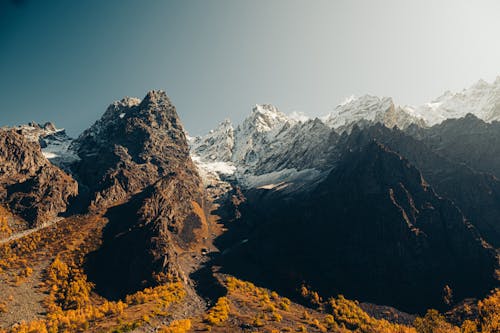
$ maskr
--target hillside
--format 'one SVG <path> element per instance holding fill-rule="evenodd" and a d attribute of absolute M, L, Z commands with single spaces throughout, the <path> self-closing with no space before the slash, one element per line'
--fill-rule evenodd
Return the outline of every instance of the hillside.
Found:
<path fill-rule="evenodd" d="M 100 119 L 74 140 L 50 123 L 24 125 L 0 130 L 0 314 L 0 332 L 340 332 L 472 332 L 497 333 L 500 314 L 498 232 L 499 187 L 494 148 L 483 144 L 500 140 L 497 125 L 471 116 L 430 126 L 415 110 L 395 105 L 391 99 L 366 96 L 339 105 L 329 117 L 309 119 L 284 114 L 270 104 L 257 105 L 246 120 L 234 127 L 228 120 L 204 137 L 189 138 L 168 95 L 155 89 L 141 99 L 127 97 L 110 105 Z"/>

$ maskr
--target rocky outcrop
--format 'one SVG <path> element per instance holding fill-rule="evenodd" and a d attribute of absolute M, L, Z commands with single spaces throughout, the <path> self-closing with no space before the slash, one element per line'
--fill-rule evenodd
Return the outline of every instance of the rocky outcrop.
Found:
<path fill-rule="evenodd" d="M 87 258 L 87 272 L 101 294 L 109 298 L 119 298 L 129 293 L 176 278 L 185 281 L 189 278 L 188 273 L 179 261 L 179 258 L 200 250 L 203 238 L 207 237 L 207 223 L 204 209 L 205 205 L 203 194 L 196 179 L 181 170 L 162 178 L 154 185 L 148 187 L 125 203 L 109 209 L 106 214 L 109 221 L 103 235 L 103 245 Z"/>
<path fill-rule="evenodd" d="M 14 129 L 0 130 L 0 201 L 9 206 L 12 211 L 22 217 L 32 226 L 38 226 L 53 219 L 66 210 L 70 199 L 77 195 L 78 187 L 77 182 L 60 169 L 49 162 L 42 153 L 39 143 L 28 138 L 21 131 Z"/>
<path fill-rule="evenodd" d="M 457 205 L 470 222 L 478 229 L 484 239 L 496 248 L 500 247 L 500 181 L 494 175 L 478 171 L 475 167 L 476 160 L 467 161 L 456 158 L 444 148 L 447 142 L 458 151 L 470 151 L 468 142 L 478 140 L 477 130 L 463 131 L 460 137 L 456 136 L 453 145 L 451 138 L 445 138 L 447 131 L 440 132 L 444 136 L 434 142 L 439 142 L 443 144 L 434 146 L 430 141 L 435 136 L 428 136 L 427 132 L 439 132 L 433 128 L 427 130 L 413 127 L 406 132 L 411 132 L 412 136 L 396 129 L 389 129 L 379 124 L 362 130 L 356 129 L 348 136 L 343 136 L 336 147 L 338 154 L 347 149 L 355 149 L 375 139 L 407 159 L 422 172 L 423 176 L 433 187 L 438 194 L 451 200 Z M 477 143 L 475 150 L 484 152 L 482 161 L 494 161 L 496 157 L 487 155 L 485 150 L 494 149 L 494 145 L 485 145 L 484 149 Z M 469 121 L 474 119 L 489 127 L 495 124 L 488 125 L 474 117 L 473 119 L 455 120 L 449 122 L 467 123 L 471 126 L 476 127 Z M 485 165 L 494 165 L 494 163 L 485 163 Z M 436 127 L 444 126 L 447 122 Z M 471 151 L 472 155 L 477 154 Z M 466 152 L 460 155 L 465 156 Z"/>
<path fill-rule="evenodd" d="M 179 260 L 185 252 L 199 251 L 208 234 L 205 197 L 203 187 L 195 167 L 189 156 L 189 149 L 183 129 L 174 107 L 164 91 L 150 91 L 142 101 L 127 98 L 111 105 L 101 119 L 83 133 L 73 145 L 81 158 L 75 170 L 80 180 L 88 189 L 93 209 L 105 210 L 109 221 L 104 231 L 102 246 L 87 258 L 87 272 L 101 294 L 111 298 L 121 297 L 128 293 L 174 278 L 188 280 L 187 272 Z"/>
<path fill-rule="evenodd" d="M 102 118 L 80 136 L 72 145 L 82 160 L 76 164 L 74 169 L 79 181 L 89 189 L 91 207 L 96 208 L 108 207 L 115 204 L 124 202 L 132 195 L 137 193 L 154 184 L 162 178 L 179 169 L 184 169 L 192 173 L 192 177 L 198 177 L 190 157 L 185 135 L 174 107 L 164 91 L 150 91 L 142 101 L 134 98 L 126 98 L 109 106 Z"/>

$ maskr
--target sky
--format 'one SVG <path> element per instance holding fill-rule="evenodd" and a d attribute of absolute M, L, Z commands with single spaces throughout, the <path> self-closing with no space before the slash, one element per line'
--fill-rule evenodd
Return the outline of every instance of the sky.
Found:
<path fill-rule="evenodd" d="M 0 126 L 51 121 L 76 136 L 101 116 L 109 104 L 126 96 L 142 97 L 151 89 L 164 89 L 175 105 L 183 123 L 191 135 L 202 135 L 227 117 L 236 123 L 242 122 L 256 103 L 272 103 L 285 113 L 296 111 L 315 116 L 327 114 L 348 96 L 368 94 L 393 97 L 397 104 L 420 105 L 440 95 L 446 90 L 459 91 L 482 78 L 490 82 L 500 75 L 500 1 L 494 0 L 313 0 L 181 0 L 177 1 L 145 0 L 49 0 L 0 0 Z"/>

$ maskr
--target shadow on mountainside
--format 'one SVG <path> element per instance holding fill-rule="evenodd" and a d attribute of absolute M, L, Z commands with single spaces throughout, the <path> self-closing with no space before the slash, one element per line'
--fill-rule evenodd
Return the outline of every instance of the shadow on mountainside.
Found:
<path fill-rule="evenodd" d="M 105 216 L 109 221 L 104 229 L 102 237 L 102 246 L 97 250 L 88 254 L 85 267 L 89 279 L 95 284 L 97 292 L 108 299 L 116 300 L 150 285 L 151 281 L 151 273 L 153 269 L 151 256 L 146 245 L 152 234 L 150 230 L 143 225 L 138 224 L 137 212 L 150 189 L 146 190 L 132 197 L 128 202 L 108 209 Z"/>

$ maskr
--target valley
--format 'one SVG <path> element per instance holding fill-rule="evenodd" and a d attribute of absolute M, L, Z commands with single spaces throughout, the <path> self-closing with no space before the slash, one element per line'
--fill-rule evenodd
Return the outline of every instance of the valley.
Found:
<path fill-rule="evenodd" d="M 192 137 L 185 130 L 173 103 L 164 91 L 152 90 L 142 99 L 126 97 L 109 105 L 101 118 L 74 140 L 50 123 L 23 125 L 0 129 L 0 332 L 302 332 L 499 333 L 500 329 L 500 167 L 497 151 L 500 139 L 500 78 L 492 83 L 481 82 L 458 94 L 448 93 L 421 107 L 397 106 L 390 98 L 370 96 L 349 99 L 325 117 L 312 119 L 287 115 L 270 104 L 256 105 L 248 117 L 237 127 L 227 120 L 204 136 Z"/>

